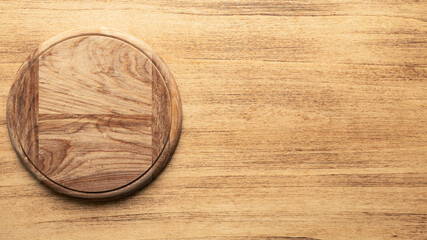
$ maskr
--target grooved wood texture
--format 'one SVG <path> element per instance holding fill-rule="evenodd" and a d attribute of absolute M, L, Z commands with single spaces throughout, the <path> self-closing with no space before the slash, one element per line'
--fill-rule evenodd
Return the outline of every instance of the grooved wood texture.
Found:
<path fill-rule="evenodd" d="M 249 1 L 211 0 L 85 1 L 81 0 L 53 1 L 0 1 L 0 139 L 0 239 L 19 239 L 252 239 L 379 239 L 426 239 L 427 185 L 427 123 L 426 1 L 356 0 L 303 1 L 253 0 Z M 127 32 L 147 42 L 165 61 L 176 79 L 183 102 L 183 128 L 179 144 L 169 164 L 154 182 L 133 196 L 109 203 L 96 203 L 69 200 L 45 190 L 19 163 L 8 138 L 5 116 L 7 96 L 15 74 L 21 63 L 39 43 L 67 29 L 101 25 Z"/>
<path fill-rule="evenodd" d="M 11 100 L 8 106 L 9 125 L 12 143 L 23 162 L 39 179 L 56 190 L 68 195 L 86 198 L 102 198 L 125 195 L 137 186 L 143 186 L 159 173 L 170 157 L 169 149 L 175 146 L 168 143 L 169 137 L 175 140 L 177 131 L 171 132 L 172 123 L 176 126 L 177 121 L 172 121 L 171 97 L 176 100 L 176 91 L 170 94 L 166 84 L 170 85 L 173 80 L 165 69 L 163 62 L 156 60 L 153 52 L 142 43 L 133 41 L 134 37 L 125 35 L 106 29 L 67 31 L 43 43 L 24 63 L 18 72 L 16 79 L 9 96 Z M 159 72 L 157 66 L 163 66 L 164 76 Z M 107 196 L 96 193 L 108 192 Z M 175 119 L 178 111 L 173 110 Z M 156 174 L 148 173 L 151 168 Z"/>

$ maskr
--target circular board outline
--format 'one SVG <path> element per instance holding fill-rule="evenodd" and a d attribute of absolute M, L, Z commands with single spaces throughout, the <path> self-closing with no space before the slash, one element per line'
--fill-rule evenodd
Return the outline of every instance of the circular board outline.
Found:
<path fill-rule="evenodd" d="M 180 95 L 174 78 L 164 62 L 145 42 L 129 34 L 105 28 L 94 28 L 88 29 L 73 30 L 61 33 L 43 43 L 31 54 L 27 58 L 16 73 L 14 82 L 10 90 L 6 110 L 9 135 L 14 149 L 20 159 L 30 172 L 40 181 L 57 192 L 73 197 L 95 199 L 108 199 L 121 197 L 132 193 L 140 189 L 150 183 L 154 178 L 158 176 L 169 161 L 174 152 L 180 137 L 182 122 L 182 109 Z M 130 182 L 120 187 L 110 190 L 98 192 L 88 192 L 76 190 L 61 185 L 46 176 L 39 170 L 35 166 L 33 162 L 29 159 L 17 137 L 14 119 L 15 109 L 15 102 L 16 96 L 14 91 L 18 82 L 27 72 L 35 61 L 46 51 L 56 45 L 66 40 L 83 36 L 100 36 L 113 38 L 124 42 L 132 46 L 144 54 L 160 74 L 166 86 L 170 100 L 171 124 L 169 134 L 161 152 L 157 158 L 148 169 L 137 178 Z"/>

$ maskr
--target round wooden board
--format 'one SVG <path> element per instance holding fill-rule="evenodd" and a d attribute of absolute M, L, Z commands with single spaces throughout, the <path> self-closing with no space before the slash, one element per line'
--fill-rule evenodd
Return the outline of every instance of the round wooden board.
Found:
<path fill-rule="evenodd" d="M 163 61 L 147 44 L 132 36 L 103 28 L 98 29 L 81 30 L 62 33 L 45 42 L 28 57 L 18 71 L 13 85 L 10 91 L 7 106 L 7 123 L 12 145 L 25 166 L 42 182 L 58 192 L 74 197 L 100 199 L 120 197 L 129 194 L 151 182 L 163 169 L 171 157 L 179 139 L 182 117 L 180 96 L 174 78 Z"/>

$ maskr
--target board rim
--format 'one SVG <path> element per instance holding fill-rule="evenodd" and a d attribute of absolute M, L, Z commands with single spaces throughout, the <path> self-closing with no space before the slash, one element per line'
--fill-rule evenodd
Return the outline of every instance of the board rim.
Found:
<path fill-rule="evenodd" d="M 174 78 L 164 61 L 152 50 L 150 46 L 141 40 L 129 34 L 103 27 L 99 28 L 77 29 L 61 33 L 51 38 L 44 42 L 35 50 L 30 54 L 20 67 L 15 75 L 14 82 L 9 92 L 6 109 L 6 121 L 10 139 L 13 147 L 19 158 L 26 168 L 41 182 L 55 191 L 73 197 L 91 199 L 110 199 L 122 197 L 130 194 L 142 188 L 147 185 L 159 175 L 167 164 L 172 156 L 178 143 L 181 131 L 182 121 L 182 109 L 180 95 Z M 125 42 L 136 48 L 146 56 L 161 75 L 169 93 L 170 101 L 171 123 L 169 135 L 160 154 L 155 161 L 149 168 L 136 179 L 118 188 L 101 192 L 87 192 L 70 189 L 55 182 L 43 174 L 33 163 L 28 157 L 22 147 L 17 136 L 15 122 L 11 119 L 15 119 L 15 89 L 17 86 L 18 80 L 22 78 L 35 61 L 45 52 L 49 49 L 58 44 L 69 39 L 83 36 L 99 36 L 110 37 Z"/>

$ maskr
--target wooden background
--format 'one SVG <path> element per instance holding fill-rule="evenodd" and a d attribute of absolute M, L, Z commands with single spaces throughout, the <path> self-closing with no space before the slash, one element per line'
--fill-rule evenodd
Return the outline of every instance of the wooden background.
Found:
<path fill-rule="evenodd" d="M 0 239 L 229 239 L 427 239 L 427 198 L 427 6 L 425 1 L 399 0 L 353 1 L 195 1 L 38 1 L 0 1 Z M 174 157 L 159 178 L 148 187 L 132 196 L 115 202 L 95 203 L 76 200 L 54 194 L 36 181 L 18 160 L 9 141 L 5 122 L 6 100 L 15 73 L 22 62 L 40 43 L 65 30 L 103 26 L 133 34 L 150 44 L 163 58 L 174 74 L 182 97 L 184 118 L 182 136 Z"/>

